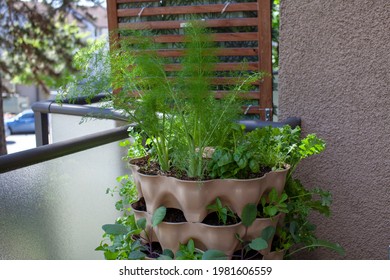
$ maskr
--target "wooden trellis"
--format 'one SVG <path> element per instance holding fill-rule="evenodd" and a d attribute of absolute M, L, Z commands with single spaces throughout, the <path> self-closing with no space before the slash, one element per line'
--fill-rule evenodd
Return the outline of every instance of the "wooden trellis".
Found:
<path fill-rule="evenodd" d="M 213 39 L 219 46 L 218 56 L 222 59 L 215 70 L 221 73 L 227 73 L 238 70 L 253 71 L 262 71 L 270 74 L 257 84 L 254 90 L 244 95 L 248 101 L 243 108 L 246 114 L 258 115 L 262 120 L 272 120 L 272 55 L 271 32 L 271 5 L 270 0 L 249 0 L 245 1 L 203 0 L 194 1 L 178 0 L 107 0 L 108 25 L 110 32 L 126 29 L 141 30 L 146 29 L 155 31 L 155 42 L 164 43 L 167 47 L 160 50 L 160 54 L 174 59 L 181 56 L 180 44 L 183 40 L 183 29 L 186 23 L 195 16 L 203 21 L 208 28 L 213 31 Z M 215 79 L 215 84 L 221 86 L 215 90 L 216 98 L 220 98 L 225 92 L 222 85 L 232 83 L 232 78 L 219 75 Z M 166 71 L 176 71 L 180 65 L 173 63 L 167 65 Z"/>

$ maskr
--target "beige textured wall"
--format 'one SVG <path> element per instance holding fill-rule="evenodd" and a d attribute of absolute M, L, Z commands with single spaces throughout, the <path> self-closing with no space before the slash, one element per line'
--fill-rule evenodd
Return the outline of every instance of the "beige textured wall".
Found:
<path fill-rule="evenodd" d="M 334 197 L 332 218 L 326 219 L 316 216 L 312 217 L 318 224 L 318 236 L 341 243 L 347 251 L 346 259 L 387 259 L 390 242 L 390 0 L 281 0 L 281 29 L 279 85 L 279 101 L 281 119 L 290 116 L 301 116 L 303 133 L 316 133 L 327 142 L 326 152 L 303 163 L 298 174 L 307 186 L 319 186 L 330 190 Z M 320 250 L 300 256 L 312 259 L 337 259 L 341 257 L 326 250 Z"/>

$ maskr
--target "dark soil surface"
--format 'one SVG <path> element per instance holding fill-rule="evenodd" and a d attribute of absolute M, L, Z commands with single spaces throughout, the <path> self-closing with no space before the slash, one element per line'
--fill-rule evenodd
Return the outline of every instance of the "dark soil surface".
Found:
<path fill-rule="evenodd" d="M 240 250 L 233 252 L 232 260 L 261 260 L 263 259 L 263 255 L 259 252 L 254 250 L 249 250 L 248 252 Z"/>
<path fill-rule="evenodd" d="M 133 209 L 140 211 L 142 211 L 146 212 L 147 210 L 145 201 L 143 197 L 141 198 L 140 199 L 140 200 L 132 204 Z"/>
<path fill-rule="evenodd" d="M 171 208 L 167 208 L 166 214 L 163 221 L 165 222 L 176 223 L 187 222 L 187 221 L 184 215 L 183 211 L 179 210 L 181 209 Z"/>
<path fill-rule="evenodd" d="M 146 247 L 149 249 L 146 251 L 143 252 L 148 256 L 146 257 L 153 258 L 158 258 L 163 252 L 162 248 L 159 242 L 152 242 L 151 250 L 150 248 L 150 244 L 146 244 L 145 247 Z"/>
<path fill-rule="evenodd" d="M 221 226 L 224 225 L 224 224 L 219 221 L 218 216 L 216 212 L 211 212 L 206 216 L 202 222 L 203 223 L 209 225 L 217 226 Z M 230 216 L 227 217 L 227 221 L 225 225 L 233 225 L 238 223 L 240 222 L 240 218 L 236 215 L 236 217 L 234 218 Z"/>
<path fill-rule="evenodd" d="M 198 178 L 192 178 L 187 176 L 186 172 L 172 168 L 172 169 L 166 172 L 162 172 L 158 163 L 150 160 L 147 156 L 143 158 L 132 159 L 130 163 L 137 165 L 139 168 L 139 172 L 146 175 L 163 175 L 176 178 L 182 180 L 198 180 Z M 240 179 L 250 179 L 259 178 L 263 176 L 267 173 L 271 171 L 272 169 L 268 167 L 262 167 L 258 173 L 251 173 L 245 174 L 245 177 Z M 201 180 L 209 180 L 213 178 L 207 176 Z"/>

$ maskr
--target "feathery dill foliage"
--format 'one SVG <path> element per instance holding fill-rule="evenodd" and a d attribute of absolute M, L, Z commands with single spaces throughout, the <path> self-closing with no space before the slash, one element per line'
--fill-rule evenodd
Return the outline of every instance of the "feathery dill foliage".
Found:
<path fill-rule="evenodd" d="M 95 47 L 78 56 L 79 60 L 78 66 L 81 71 L 79 75 L 64 90 L 66 97 L 77 96 L 81 95 L 91 97 L 102 92 L 108 93 L 108 100 L 113 107 L 120 110 L 128 117 L 130 122 L 136 122 L 141 130 L 151 139 L 161 170 L 167 171 L 173 168 L 186 173 L 188 177 L 200 179 L 205 178 L 207 165 L 203 155 L 207 147 L 223 146 L 228 140 L 236 126 L 235 121 L 240 113 L 240 101 L 238 97 L 241 92 L 248 90 L 248 86 L 261 78 L 261 74 L 240 73 L 236 76 L 237 84 L 231 88 L 231 93 L 222 99 L 216 99 L 213 92 L 212 81 L 215 74 L 214 67 L 218 60 L 215 54 L 215 48 L 210 39 L 210 32 L 193 21 L 185 30 L 184 56 L 180 64 L 180 70 L 174 74 L 165 71 L 167 59 L 158 55 L 157 50 L 161 48 L 158 44 L 152 41 L 150 36 L 143 31 L 130 31 L 126 30 L 126 34 L 112 46 L 110 52 Z M 88 60 L 96 65 L 92 70 Z M 98 60 L 102 60 L 101 64 L 96 64 Z M 80 86 L 80 77 L 83 82 Z"/>

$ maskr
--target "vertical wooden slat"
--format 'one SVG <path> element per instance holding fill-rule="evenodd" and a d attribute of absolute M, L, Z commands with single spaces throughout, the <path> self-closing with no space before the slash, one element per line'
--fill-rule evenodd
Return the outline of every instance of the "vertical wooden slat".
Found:
<path fill-rule="evenodd" d="M 263 81 L 260 86 L 260 113 L 261 119 L 265 120 L 265 111 L 268 107 L 272 109 L 273 100 L 272 99 L 272 41 L 271 32 L 272 28 L 271 21 L 271 5 L 270 0 L 258 0 L 258 27 L 259 61 L 259 71 L 263 71 L 270 74 L 270 76 L 265 77 Z M 272 110 L 270 116 L 272 121 Z"/>
<path fill-rule="evenodd" d="M 111 46 L 115 45 L 113 44 L 118 38 L 118 34 L 113 33 L 118 29 L 118 15 L 117 4 L 117 0 L 106 0 L 107 6 L 107 10 L 108 26 L 110 41 L 110 46 Z"/>

